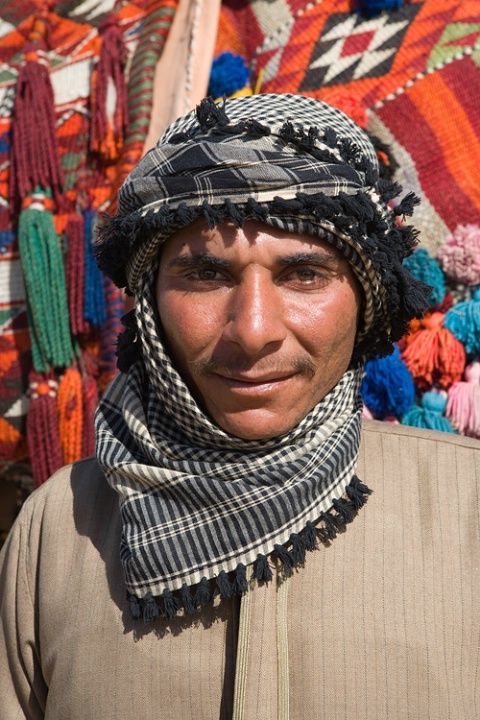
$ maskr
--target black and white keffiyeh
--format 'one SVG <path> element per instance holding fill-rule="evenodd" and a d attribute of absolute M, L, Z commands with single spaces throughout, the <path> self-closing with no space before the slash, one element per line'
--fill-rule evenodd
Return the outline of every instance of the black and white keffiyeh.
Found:
<path fill-rule="evenodd" d="M 182 604 L 187 611 L 210 600 L 216 591 L 224 597 L 247 589 L 246 566 L 253 565 L 259 580 L 271 578 L 270 558 L 277 557 L 287 569 L 304 560 L 305 550 L 314 548 L 318 539 L 331 540 L 339 526 L 352 519 L 355 510 L 363 504 L 367 489 L 354 476 L 360 439 L 361 401 L 359 391 L 362 370 L 349 370 L 329 394 L 288 435 L 268 440 L 244 440 L 227 434 L 203 413 L 171 362 L 163 343 L 154 304 L 154 279 L 150 273 L 137 301 L 138 331 L 143 340 L 144 359 L 136 361 L 127 373 L 119 375 L 106 391 L 96 415 L 97 456 L 110 484 L 120 494 L 123 525 L 121 556 L 131 600 L 143 600 L 145 618 L 151 619 L 160 612 L 171 617 Z"/>
<path fill-rule="evenodd" d="M 401 264 L 416 244 L 414 231 L 398 224 L 397 216 L 410 213 L 416 200 L 408 196 L 392 210 L 390 203 L 401 189 L 380 179 L 375 151 L 367 136 L 343 113 L 317 100 L 293 95 L 261 95 L 215 103 L 209 100 L 173 124 L 127 178 L 120 193 L 118 213 L 104 224 L 96 251 L 99 265 L 114 281 L 136 295 L 135 321 L 129 320 L 119 347 L 120 375 L 111 383 L 100 404 L 96 415 L 97 456 L 110 484 L 119 492 L 123 525 L 121 555 L 133 615 L 149 620 L 161 614 L 171 619 L 182 605 L 187 613 L 207 603 L 218 592 L 223 599 L 248 589 L 246 566 L 252 566 L 257 580 L 269 580 L 274 559 L 286 570 L 304 561 L 305 551 L 333 538 L 340 525 L 351 521 L 370 490 L 354 476 L 360 440 L 361 399 L 359 389 L 364 359 L 391 351 L 392 343 L 404 334 L 408 321 L 425 310 L 430 289 L 414 279 Z M 226 220 L 239 227 L 250 218 L 284 230 L 312 235 L 330 241 L 349 261 L 363 289 L 364 303 L 350 368 L 331 391 L 298 425 L 279 438 L 249 441 L 228 435 L 202 411 L 170 360 L 163 341 L 153 291 L 160 245 L 176 230 L 191 223 L 200 216 L 212 227 Z"/>
<path fill-rule="evenodd" d="M 204 217 L 211 228 L 223 221 L 231 221 L 237 228 L 250 218 L 290 232 L 299 232 L 323 238 L 340 250 L 350 261 L 364 292 L 363 316 L 355 348 L 355 361 L 393 352 L 393 343 L 405 334 L 410 318 L 423 314 L 430 289 L 411 275 L 401 264 L 418 242 L 412 227 L 399 224 L 397 217 L 411 214 L 417 199 L 410 193 L 400 203 L 394 199 L 402 191 L 398 185 L 381 178 L 376 153 L 367 135 L 346 115 L 325 103 L 308 97 L 285 94 L 265 94 L 226 100 L 222 105 L 207 99 L 194 111 L 175 121 L 126 179 L 120 191 L 117 214 L 103 224 L 96 249 L 99 267 L 120 286 L 137 294 L 144 273 L 154 262 L 162 243 L 176 230 L 190 224 L 198 217 Z"/>

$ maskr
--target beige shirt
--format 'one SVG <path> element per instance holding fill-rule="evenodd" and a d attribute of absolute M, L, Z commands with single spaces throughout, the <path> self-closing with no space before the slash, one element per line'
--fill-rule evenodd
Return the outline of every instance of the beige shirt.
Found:
<path fill-rule="evenodd" d="M 0 655 L 0 719 L 99 720 L 138 718 L 142 720 L 389 720 L 480 720 L 480 443 L 470 439 L 370 421 L 364 427 L 358 475 L 375 491 L 354 522 L 329 545 L 307 554 L 307 561 L 289 579 L 254 588 L 239 600 L 224 602 L 167 624 L 163 619 L 148 626 L 130 619 L 119 557 L 120 522 L 117 498 L 91 458 L 59 472 L 27 500 L 2 552 Z"/>

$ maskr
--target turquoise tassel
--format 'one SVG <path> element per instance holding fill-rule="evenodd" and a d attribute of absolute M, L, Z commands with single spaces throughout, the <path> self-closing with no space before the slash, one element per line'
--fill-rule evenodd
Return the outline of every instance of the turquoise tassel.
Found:
<path fill-rule="evenodd" d="M 413 407 L 403 415 L 401 422 L 405 425 L 452 433 L 456 433 L 447 418 L 443 414 L 445 410 L 447 402 L 447 397 L 445 392 L 441 392 L 429 391 L 424 394 L 421 401 L 421 407 L 417 406 Z"/>
<path fill-rule="evenodd" d="M 429 300 L 431 308 L 438 305 L 444 300 L 446 291 L 444 274 L 437 261 L 431 257 L 426 249 L 422 248 L 416 250 L 413 254 L 404 260 L 404 266 L 413 274 L 416 279 L 424 282 L 432 287 L 432 291 Z"/>
<path fill-rule="evenodd" d="M 465 347 L 467 354 L 472 355 L 478 355 L 480 352 L 480 285 L 476 290 L 471 300 L 459 303 L 450 309 L 446 314 L 444 318 L 444 325 Z"/>

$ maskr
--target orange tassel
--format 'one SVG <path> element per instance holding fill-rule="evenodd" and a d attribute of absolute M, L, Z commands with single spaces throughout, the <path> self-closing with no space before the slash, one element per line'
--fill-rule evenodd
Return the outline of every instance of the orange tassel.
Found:
<path fill-rule="evenodd" d="M 429 388 L 436 384 L 445 389 L 461 379 L 466 363 L 466 356 L 464 347 L 449 330 L 443 327 L 443 313 L 433 313 L 422 322 L 423 328 L 417 330 L 410 338 L 408 343 L 401 356 L 411 373 L 416 384 L 421 388 Z"/>
<path fill-rule="evenodd" d="M 60 381 L 58 391 L 58 402 L 59 422 L 60 442 L 63 453 L 63 459 L 65 464 L 69 464 L 81 458 L 82 446 L 82 428 L 83 424 L 82 401 L 82 380 L 80 372 L 74 368 L 69 368 L 65 372 Z"/>

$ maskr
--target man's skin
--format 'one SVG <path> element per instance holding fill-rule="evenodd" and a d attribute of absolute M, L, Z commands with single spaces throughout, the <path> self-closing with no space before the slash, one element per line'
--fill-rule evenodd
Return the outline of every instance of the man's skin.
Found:
<path fill-rule="evenodd" d="M 243 439 L 260 439 L 278 436 L 290 430 L 335 386 L 349 366 L 359 318 L 362 292 L 348 261 L 326 241 L 269 227 L 249 220 L 241 230 L 228 223 L 211 230 L 202 220 L 172 235 L 162 248 L 157 283 L 157 300 L 160 317 L 172 359 L 197 400 L 222 429 Z"/>

